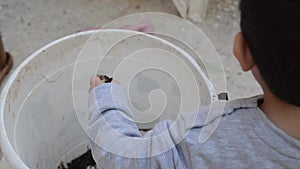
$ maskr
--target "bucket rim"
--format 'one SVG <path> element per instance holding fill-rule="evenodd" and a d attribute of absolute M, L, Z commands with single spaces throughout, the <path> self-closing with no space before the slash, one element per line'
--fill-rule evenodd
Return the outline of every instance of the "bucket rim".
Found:
<path fill-rule="evenodd" d="M 27 64 L 45 50 L 64 41 L 80 36 L 91 35 L 100 31 L 103 32 L 128 32 L 138 34 L 142 34 L 149 37 L 153 38 L 169 45 L 175 48 L 194 66 L 205 82 L 205 84 L 211 97 L 212 98 L 216 96 L 215 90 L 212 86 L 212 84 L 206 75 L 204 74 L 202 69 L 195 60 L 194 58 L 181 48 L 174 44 L 168 41 L 158 37 L 151 35 L 139 32 L 127 30 L 119 29 L 95 29 L 97 30 L 92 30 L 81 32 L 74 33 L 55 40 L 47 44 L 40 48 L 36 51 L 31 54 L 23 61 L 17 67 L 9 77 L 3 88 L 1 92 L 0 99 L 0 142 L 1 150 L 3 153 L 3 158 L 5 157 L 11 167 L 18 169 L 30 169 L 20 158 L 16 153 L 11 144 L 7 136 L 6 127 L 4 121 L 4 114 L 5 114 L 4 110 L 6 103 L 7 96 L 10 88 L 13 84 L 18 75 Z"/>

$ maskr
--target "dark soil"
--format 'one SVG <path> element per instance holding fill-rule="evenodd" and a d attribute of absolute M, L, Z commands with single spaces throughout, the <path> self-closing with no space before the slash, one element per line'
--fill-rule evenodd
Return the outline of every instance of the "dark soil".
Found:
<path fill-rule="evenodd" d="M 70 162 L 66 164 L 62 162 L 60 164 L 57 169 L 91 169 L 96 168 L 96 164 L 92 156 L 91 150 L 89 148 L 86 152 L 80 156 L 74 159 Z M 145 133 L 152 129 L 140 129 L 139 131 L 143 133 Z"/>
<path fill-rule="evenodd" d="M 58 167 L 58 169 L 87 169 L 89 167 L 93 168 L 92 167 L 96 168 L 96 164 L 92 156 L 91 150 L 88 150 L 87 152 L 80 156 L 68 163 L 67 164 L 67 168 L 62 162 Z"/>

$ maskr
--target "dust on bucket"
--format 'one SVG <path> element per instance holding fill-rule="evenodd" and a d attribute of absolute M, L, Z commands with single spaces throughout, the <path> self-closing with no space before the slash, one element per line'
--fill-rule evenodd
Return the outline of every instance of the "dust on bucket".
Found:
<path fill-rule="evenodd" d="M 195 93 L 190 86 L 185 89 L 181 89 L 177 86 L 172 84 L 177 80 L 178 84 L 185 86 L 195 77 L 201 92 L 200 105 L 208 104 L 211 100 L 211 93 L 207 86 L 207 81 L 203 74 L 189 55 L 181 49 L 169 42 L 154 36 L 123 30 L 103 30 L 83 32 L 68 36 L 53 42 L 39 50 L 26 59 L 16 70 L 6 84 L 1 95 L 0 109 L 1 139 L 1 148 L 9 166 L 13 169 L 55 169 L 62 163 L 66 163 L 86 152 L 89 145 L 89 139 L 84 129 L 89 117 L 87 101 L 88 97 L 88 83 L 91 76 L 97 73 L 102 73 L 113 76 L 126 86 L 131 83 L 127 90 L 131 100 L 131 106 L 140 128 L 145 129 L 151 128 L 157 122 L 168 118 L 173 119 L 178 115 L 172 113 L 184 98 Z M 153 69 L 141 70 L 146 66 L 152 67 L 161 64 L 158 59 L 163 57 L 170 63 L 175 64 L 175 69 L 168 65 L 163 72 Z M 175 101 L 165 105 L 160 104 L 170 97 Z M 182 111 L 192 111 L 195 107 L 188 105 Z M 136 65 L 129 68 L 122 66 L 126 62 Z M 150 108 L 149 99 L 151 103 L 163 109 Z M 177 69 L 184 63 L 188 69 Z M 186 90 L 183 95 L 175 94 L 181 90 Z M 131 59 L 124 60 L 123 56 L 131 55 Z M 169 78 L 174 75 L 182 80 Z M 163 114 L 152 114 L 163 110 Z M 99 58 L 106 57 L 99 64 Z M 193 76 L 189 76 L 189 71 L 193 72 Z M 138 69 L 139 73 L 132 77 Z M 162 83 L 163 79 L 170 79 Z M 174 57 L 181 57 L 175 60 Z M 153 48 L 157 50 L 147 50 Z M 114 73 L 117 68 L 118 73 Z M 148 96 L 152 90 L 152 95 Z"/>

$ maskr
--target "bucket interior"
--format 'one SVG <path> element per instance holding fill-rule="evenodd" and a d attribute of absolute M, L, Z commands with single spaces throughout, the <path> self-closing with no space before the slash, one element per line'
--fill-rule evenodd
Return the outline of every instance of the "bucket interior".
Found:
<path fill-rule="evenodd" d="M 141 35 L 133 36 L 137 33 L 126 31 L 105 30 L 98 32 L 90 31 L 69 36 L 54 42 L 43 48 L 32 55 L 18 67 L 16 73 L 12 76 L 5 101 L 4 114 L 5 129 L 10 144 L 23 163 L 31 169 L 55 169 L 61 162 L 66 163 L 77 157 L 87 151 L 89 143 L 88 137 L 84 130 L 89 117 L 88 106 L 87 102 L 88 98 L 89 78 L 96 73 L 104 73 L 110 76 L 118 77 L 117 79 L 121 81 L 126 81 L 126 72 L 135 71 L 135 69 L 129 69 L 122 71 L 118 74 L 114 74 L 114 70 L 123 61 L 122 56 L 127 56 L 135 51 L 139 51 L 131 56 L 136 57 L 145 56 L 142 60 L 149 58 L 152 54 L 156 54 L 157 57 L 161 55 L 167 55 L 167 51 L 175 54 L 167 57 L 177 57 L 181 55 L 182 59 L 196 76 L 196 81 L 200 88 L 201 96 L 199 101 L 201 105 L 209 104 L 211 95 L 205 81 L 189 61 L 184 59 L 180 50 L 173 46 L 150 36 Z M 136 79 L 132 81 L 131 91 L 143 91 L 147 93 L 158 88 L 152 78 L 160 80 L 170 77 L 168 73 L 158 74 L 155 68 L 148 71 L 142 72 Z M 135 106 L 134 111 L 143 111 L 149 109 L 149 104 L 142 104 L 133 102 L 145 99 L 146 95 L 140 92 L 136 93 L 128 93 L 133 95 L 132 106 Z M 139 124 L 139 128 L 150 128 L 159 121 L 166 119 L 175 119 L 176 115 L 168 113 L 166 115 L 162 115 L 154 121 L 150 123 L 147 122 Z M 160 89 L 165 89 L 167 99 L 169 92 L 174 98 L 187 97 L 177 93 L 176 86 L 168 89 L 169 83 L 160 85 Z M 182 71 L 177 72 L 178 68 L 173 70 L 180 77 L 186 78 L 181 81 L 189 81 L 189 77 Z M 144 81 L 148 79 L 149 83 L 143 88 L 139 88 L 139 80 Z M 158 48 L 163 50 L 152 51 L 146 50 L 140 50 L 144 48 Z M 99 65 L 99 58 L 107 55 L 108 59 L 104 59 Z M 172 112 L 172 102 L 170 106 L 164 110 Z M 186 106 L 185 111 L 193 111 L 190 106 Z M 187 90 L 187 96 L 193 93 L 193 90 Z M 174 105 L 178 104 L 181 100 L 175 99 Z M 126 68 L 120 67 L 120 71 Z M 128 62 L 137 62 L 135 61 L 129 60 Z M 173 59 L 168 60 L 171 63 Z"/>

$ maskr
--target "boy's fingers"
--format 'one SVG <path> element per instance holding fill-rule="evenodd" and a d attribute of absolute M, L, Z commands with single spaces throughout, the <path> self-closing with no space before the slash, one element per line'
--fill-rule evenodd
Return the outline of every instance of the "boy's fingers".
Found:
<path fill-rule="evenodd" d="M 145 22 L 142 22 L 137 25 L 140 32 L 149 33 L 153 33 L 154 31 L 154 27 L 151 22 L 143 21 Z"/>
<path fill-rule="evenodd" d="M 90 86 L 93 87 L 97 86 L 103 83 L 98 76 L 95 76 L 91 78 L 90 81 Z"/>
<path fill-rule="evenodd" d="M 90 79 L 90 83 L 89 92 L 92 92 L 90 91 L 96 87 L 96 86 L 104 84 L 103 80 L 102 82 L 101 79 L 97 76 L 95 76 Z M 110 83 L 119 84 L 121 83 L 117 80 L 112 80 L 112 82 Z"/>
<path fill-rule="evenodd" d="M 132 25 L 125 25 L 127 26 L 123 26 L 118 29 L 121 29 L 128 30 L 137 31 L 137 27 Z"/>
<path fill-rule="evenodd" d="M 95 78 L 95 86 L 96 86 L 100 85 L 104 83 L 97 75 Z"/>
<path fill-rule="evenodd" d="M 90 83 L 89 92 L 91 92 L 91 90 L 95 88 L 95 87 L 104 83 L 105 82 L 102 82 L 98 76 L 95 76 L 90 79 Z"/>
<path fill-rule="evenodd" d="M 153 33 L 154 31 L 154 27 L 151 22 L 145 21 L 143 22 L 142 22 L 136 25 L 127 25 L 120 28 L 120 29 L 124 29 L 129 30 L 142 32 L 147 33 Z"/>
<path fill-rule="evenodd" d="M 95 76 L 94 76 L 90 78 L 90 84 L 91 86 L 94 85 L 95 80 Z"/>

